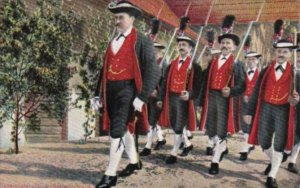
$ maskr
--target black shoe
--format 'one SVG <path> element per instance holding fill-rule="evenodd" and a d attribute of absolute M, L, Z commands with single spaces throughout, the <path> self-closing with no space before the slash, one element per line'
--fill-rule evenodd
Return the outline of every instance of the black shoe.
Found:
<path fill-rule="evenodd" d="M 219 164 L 217 163 L 211 163 L 211 168 L 209 170 L 209 174 L 214 175 L 218 174 L 219 172 Z"/>
<path fill-rule="evenodd" d="M 220 159 L 220 163 L 222 161 L 223 157 L 229 153 L 229 151 L 227 147 L 226 150 L 222 152 Z"/>
<path fill-rule="evenodd" d="M 179 149 L 183 149 L 184 147 L 184 143 L 182 142 L 179 147 Z"/>
<path fill-rule="evenodd" d="M 240 152 L 240 160 L 243 161 L 247 160 L 248 156 L 248 153 L 249 155 L 251 151 L 255 149 L 255 146 L 251 146 L 248 150 L 248 152 Z"/>
<path fill-rule="evenodd" d="M 124 170 L 123 170 L 119 173 L 119 177 L 125 177 L 129 176 L 134 173 L 135 170 L 140 170 L 142 167 L 142 163 L 140 160 L 138 163 L 134 164 L 128 164 Z"/>
<path fill-rule="evenodd" d="M 165 164 L 173 164 L 177 162 L 177 157 L 172 155 L 171 156 L 167 158 L 165 162 L 167 163 Z"/>
<path fill-rule="evenodd" d="M 145 148 L 140 152 L 140 156 L 147 156 L 151 154 L 151 149 Z"/>
<path fill-rule="evenodd" d="M 299 171 L 295 163 L 289 163 L 288 166 L 288 171 L 292 172 L 293 173 L 298 174 L 299 172 Z"/>
<path fill-rule="evenodd" d="M 189 139 L 187 140 L 192 140 L 193 139 L 193 135 L 186 137 Z"/>
<path fill-rule="evenodd" d="M 186 156 L 190 153 L 189 152 L 193 150 L 193 145 L 189 145 L 191 146 L 184 148 L 181 154 L 179 155 L 182 156 Z"/>
<path fill-rule="evenodd" d="M 211 147 L 207 147 L 206 150 L 206 155 L 213 155 L 213 148 Z"/>
<path fill-rule="evenodd" d="M 283 163 L 287 160 L 290 155 L 291 154 L 288 154 L 284 152 L 283 153 L 282 163 Z"/>
<path fill-rule="evenodd" d="M 243 161 L 247 160 L 248 154 L 247 152 L 240 152 L 240 160 Z"/>
<path fill-rule="evenodd" d="M 271 166 L 272 168 L 271 164 L 268 164 L 268 165 L 264 172 L 264 175 L 268 175 L 271 170 Z"/>
<path fill-rule="evenodd" d="M 96 188 L 110 188 L 111 186 L 115 186 L 117 181 L 117 176 L 110 176 L 104 175 L 101 180 L 96 186 Z"/>
<path fill-rule="evenodd" d="M 277 188 L 278 186 L 277 182 L 275 181 L 277 180 L 271 177 L 267 177 L 266 186 L 268 188 Z"/>
<path fill-rule="evenodd" d="M 165 139 L 161 141 L 157 141 L 157 143 L 154 149 L 155 150 L 159 150 L 163 147 L 162 146 L 166 144 L 166 140 Z"/>

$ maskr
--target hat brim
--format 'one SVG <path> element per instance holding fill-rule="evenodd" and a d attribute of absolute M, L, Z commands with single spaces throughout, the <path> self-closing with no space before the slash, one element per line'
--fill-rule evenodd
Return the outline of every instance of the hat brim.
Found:
<path fill-rule="evenodd" d="M 221 50 L 217 49 L 213 49 L 209 50 L 209 51 L 211 55 L 217 54 L 223 52 Z"/>
<path fill-rule="evenodd" d="M 245 58 L 252 57 L 260 58 L 262 55 L 260 54 L 254 53 L 256 54 L 247 54 L 245 57 Z"/>
<path fill-rule="evenodd" d="M 177 37 L 176 41 L 177 39 L 177 42 L 183 41 L 187 42 L 193 47 L 195 47 L 195 43 L 193 41 L 186 39 L 179 38 L 179 40 Z"/>
<path fill-rule="evenodd" d="M 138 9 L 133 7 L 116 7 L 112 8 L 110 7 L 108 8 L 113 14 L 122 13 L 128 13 L 128 14 L 133 16 L 136 17 L 140 16 L 142 12 L 140 12 L 142 11 Z"/>
<path fill-rule="evenodd" d="M 237 35 L 228 33 L 229 34 L 224 34 L 218 37 L 218 41 L 220 44 L 222 40 L 226 38 L 228 38 L 232 40 L 233 40 L 234 43 L 237 47 L 240 43 L 240 40 L 238 36 Z"/>
<path fill-rule="evenodd" d="M 297 46 L 277 46 L 277 44 L 274 44 L 273 46 L 275 49 L 280 48 L 285 48 L 292 49 L 296 49 L 299 47 Z M 298 51 L 298 50 L 297 49 L 297 51 Z"/>
<path fill-rule="evenodd" d="M 263 55 L 257 55 L 255 56 L 245 56 L 245 58 L 253 57 L 258 58 L 259 58 Z"/>

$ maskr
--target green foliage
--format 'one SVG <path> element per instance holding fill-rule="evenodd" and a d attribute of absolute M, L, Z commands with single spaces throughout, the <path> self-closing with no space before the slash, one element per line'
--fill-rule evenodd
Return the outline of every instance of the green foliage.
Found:
<path fill-rule="evenodd" d="M 103 56 L 105 52 L 113 30 L 111 21 L 113 16 L 107 11 L 99 12 L 98 16 L 94 17 L 84 18 L 84 22 L 87 29 L 87 32 L 83 38 L 82 42 L 84 43 L 82 51 L 80 58 L 80 71 L 79 73 L 82 80 L 82 84 L 77 86 L 81 93 L 80 99 L 84 100 L 88 103 L 85 107 L 85 111 L 88 112 L 89 106 L 89 100 L 92 96 L 95 90 L 96 84 L 96 80 L 98 79 L 98 75 L 101 67 L 103 63 Z"/>
<path fill-rule="evenodd" d="M 72 46 L 73 25 L 77 23 L 73 13 L 63 14 L 60 10 L 60 0 L 37 0 L 38 8 L 30 15 L 26 13 L 26 8 L 22 0 L 8 0 L 0 11 L 0 28 L 1 32 L 0 41 L 0 94 L 1 98 L 0 115 L 0 120 L 3 121 L 9 119 L 13 120 L 17 126 L 15 131 L 19 130 L 18 128 L 19 122 L 24 118 L 28 119 L 26 125 L 30 126 L 34 129 L 41 123 L 37 115 L 37 110 L 40 109 L 47 112 L 51 115 L 58 118 L 62 118 L 67 103 L 68 91 L 68 81 L 71 75 L 68 70 L 68 66 L 72 59 L 73 55 L 71 50 Z M 17 137 L 12 140 L 17 140 Z"/>
<path fill-rule="evenodd" d="M 82 18 L 84 25 L 87 29 L 87 31 L 82 39 L 83 46 L 79 61 L 79 74 L 82 80 L 82 84 L 77 85 L 76 89 L 80 91 L 79 100 L 84 100 L 86 105 L 84 106 L 84 110 L 86 114 L 87 119 L 82 125 L 85 133 L 84 136 L 85 140 L 91 135 L 94 129 L 91 123 L 95 124 L 94 123 L 95 115 L 90 111 L 89 100 L 93 95 L 95 91 L 96 86 L 96 82 L 98 79 L 99 72 L 101 67 L 103 63 L 103 56 L 105 52 L 113 31 L 112 15 L 107 11 L 102 12 L 97 12 L 97 16 L 91 17 Z"/>

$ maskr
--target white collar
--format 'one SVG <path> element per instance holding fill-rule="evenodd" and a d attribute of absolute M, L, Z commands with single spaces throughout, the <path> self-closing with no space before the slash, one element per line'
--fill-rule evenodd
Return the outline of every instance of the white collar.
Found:
<path fill-rule="evenodd" d="M 179 61 L 182 60 L 183 60 L 183 63 L 187 58 L 189 56 L 187 56 L 184 58 L 183 59 L 180 55 L 179 57 Z"/>
<path fill-rule="evenodd" d="M 230 53 L 226 56 L 225 56 L 222 54 L 220 55 L 219 60 L 223 59 L 224 56 L 226 59 L 227 61 L 231 54 L 232 53 Z"/>
<path fill-rule="evenodd" d="M 133 28 L 133 26 L 130 26 L 123 34 L 126 38 L 131 32 Z M 121 34 L 120 32 L 118 36 Z"/>
<path fill-rule="evenodd" d="M 253 69 L 248 68 L 247 71 L 248 72 L 252 70 L 255 72 L 257 68 L 258 67 L 254 67 Z"/>
<path fill-rule="evenodd" d="M 285 62 L 281 64 L 280 65 L 277 61 L 274 68 L 276 69 L 277 66 L 281 65 L 285 71 L 287 65 L 287 61 Z"/>

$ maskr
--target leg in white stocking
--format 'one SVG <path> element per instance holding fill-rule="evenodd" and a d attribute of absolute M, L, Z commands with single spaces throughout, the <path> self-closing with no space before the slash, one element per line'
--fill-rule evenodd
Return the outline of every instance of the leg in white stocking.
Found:
<path fill-rule="evenodd" d="M 212 162 L 215 163 L 219 163 L 222 159 L 222 155 L 225 155 L 222 153 L 226 151 L 226 140 L 221 140 L 218 142 L 217 143 L 215 147 L 215 152 L 213 156 Z"/>
<path fill-rule="evenodd" d="M 272 165 L 271 170 L 268 176 L 269 177 L 271 177 L 275 179 L 278 171 L 280 167 L 282 161 L 283 155 L 283 153 L 281 152 L 273 151 L 272 161 L 271 165 L 271 167 Z"/>
<path fill-rule="evenodd" d="M 295 164 L 300 150 L 300 143 L 297 144 L 293 146 L 295 147 L 293 147 L 291 155 L 290 154 L 288 161 L 289 159 L 289 163 L 291 163 Z"/>
<path fill-rule="evenodd" d="M 138 163 L 138 155 L 136 149 L 135 143 L 133 135 L 128 132 L 130 131 L 127 131 L 125 135 L 125 141 L 124 139 L 125 146 L 125 150 L 127 154 L 131 164 L 135 164 Z"/>
<path fill-rule="evenodd" d="M 181 143 L 181 135 L 179 134 L 174 134 L 174 138 L 173 147 L 171 154 L 171 155 L 176 156 L 177 156 L 178 151 Z"/>
<path fill-rule="evenodd" d="M 163 133 L 164 135 L 163 131 L 159 125 L 156 125 L 157 130 L 157 134 L 156 132 L 158 139 L 158 141 L 163 141 L 164 140 Z"/>
<path fill-rule="evenodd" d="M 111 143 L 110 150 L 110 154 L 108 167 L 105 173 L 105 175 L 112 176 L 116 176 L 117 169 L 122 156 L 122 154 L 124 150 L 124 145 L 123 140 L 124 142 L 124 136 L 123 138 L 119 138 L 113 139 L 115 138 L 110 138 Z"/>
<path fill-rule="evenodd" d="M 150 130 L 147 135 L 147 142 L 145 147 L 148 149 L 151 149 L 152 144 L 153 140 L 153 133 L 154 131 L 151 127 Z"/>

